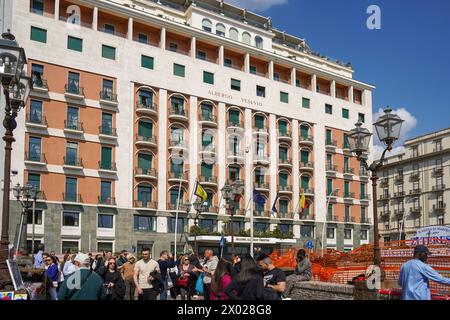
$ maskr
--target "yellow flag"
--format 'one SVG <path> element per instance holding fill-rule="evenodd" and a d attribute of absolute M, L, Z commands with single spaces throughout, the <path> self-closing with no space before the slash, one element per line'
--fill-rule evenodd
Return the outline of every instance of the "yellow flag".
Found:
<path fill-rule="evenodd" d="M 304 208 L 305 210 L 306 200 L 305 194 L 303 191 L 300 199 L 300 208 L 303 213 Z"/>
<path fill-rule="evenodd" d="M 197 182 L 195 190 L 195 195 L 201 198 L 202 198 L 203 201 L 206 201 L 208 197 L 207 193 L 206 192 L 203 188 L 197 180 Z"/>

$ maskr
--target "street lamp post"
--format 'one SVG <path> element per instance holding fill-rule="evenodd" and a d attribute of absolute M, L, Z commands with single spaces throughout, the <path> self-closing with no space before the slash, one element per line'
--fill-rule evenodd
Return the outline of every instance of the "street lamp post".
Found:
<path fill-rule="evenodd" d="M 34 187 L 28 184 L 24 186 L 22 186 L 18 183 L 13 189 L 14 196 L 21 205 L 22 207 L 22 212 L 16 249 L 16 255 L 19 250 L 20 246 L 20 238 L 22 234 L 22 230 L 24 223 L 27 219 L 27 215 L 29 211 L 32 206 L 34 207 L 34 202 L 37 197 L 39 191 Z M 26 243 L 27 239 L 26 234 L 26 230 L 25 228 L 24 247 L 26 249 Z M 35 218 L 33 212 L 33 220 Z M 33 238 L 34 236 L 34 229 L 33 231 Z M 34 220 L 33 225 L 34 227 Z"/>
<path fill-rule="evenodd" d="M 198 221 L 200 217 L 203 212 L 207 211 L 207 207 L 206 206 L 201 200 L 198 200 L 193 203 L 194 211 L 195 209 L 194 222 L 194 231 L 195 229 L 194 238 L 194 251 L 196 255 L 197 257 L 198 255 L 198 245 L 197 241 L 198 229 Z M 189 208 L 188 214 L 190 211 L 191 206 L 190 204 L 186 206 Z"/>
<path fill-rule="evenodd" d="M 234 231 L 233 219 L 237 205 L 244 191 L 244 182 L 241 180 L 237 180 L 230 183 L 227 182 L 221 190 L 223 199 L 224 199 L 227 205 L 227 210 L 230 215 L 230 221 L 231 231 L 230 229 L 232 240 L 232 253 L 235 254 Z"/>
<path fill-rule="evenodd" d="M 0 270 L 4 275 L 7 268 L 6 261 L 8 258 L 9 236 L 8 230 L 9 226 L 9 205 L 11 172 L 11 160 L 12 144 L 15 140 L 13 134 L 14 129 L 17 127 L 16 118 L 20 108 L 24 107 L 30 90 L 32 88 L 32 84 L 29 78 L 24 77 L 23 72 L 27 62 L 24 49 L 19 46 L 14 37 L 9 31 L 2 34 L 2 39 L 0 39 L 0 80 L 5 98 L 5 115 L 3 120 L 3 124 L 5 131 L 3 138 L 5 142 L 5 150 L 3 192 L 2 225 L 0 251 Z"/>
<path fill-rule="evenodd" d="M 376 161 L 369 165 L 367 162 L 367 153 L 369 149 L 369 145 L 372 134 L 366 129 L 361 127 L 363 123 L 357 122 L 355 128 L 350 131 L 349 136 L 352 151 L 356 154 L 358 159 L 364 166 L 368 170 L 372 172 L 371 181 L 372 181 L 373 205 L 374 235 L 374 265 L 379 266 L 381 265 L 381 256 L 379 240 L 378 220 L 377 209 L 377 182 L 378 178 L 377 173 L 383 165 L 383 163 L 387 151 L 391 151 L 393 145 L 399 138 L 403 121 L 399 116 L 392 114 L 392 109 L 388 108 L 384 111 L 385 113 L 374 124 L 379 140 L 386 145 L 380 160 Z"/>

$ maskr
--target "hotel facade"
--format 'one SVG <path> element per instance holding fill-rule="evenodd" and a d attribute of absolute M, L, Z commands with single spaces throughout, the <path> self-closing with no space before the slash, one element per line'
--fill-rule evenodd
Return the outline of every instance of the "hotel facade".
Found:
<path fill-rule="evenodd" d="M 387 159 L 383 168 L 380 172 L 380 181 L 377 192 L 378 196 L 379 229 L 383 240 L 387 242 L 402 239 L 410 239 L 415 236 L 419 229 L 430 226 L 450 226 L 450 215 L 446 205 L 450 200 L 450 128 L 407 140 L 404 145 L 405 152 Z"/>
<path fill-rule="evenodd" d="M 13 0 L 12 32 L 28 54 L 28 75 L 33 79 L 34 87 L 25 110 L 19 114 L 13 149 L 13 170 L 19 171 L 12 183 L 33 184 L 44 192 L 37 204 L 35 223 L 35 243 L 44 242 L 47 250 L 66 251 L 138 250 L 147 245 L 157 254 L 164 249 L 173 249 L 177 200 L 181 185 L 181 204 L 193 201 L 193 190 L 198 180 L 208 193 L 207 208 L 198 221 L 201 231 L 197 239 L 201 253 L 206 246 L 218 249 L 221 234 L 227 235 L 226 252 L 230 252 L 230 227 L 234 229 L 237 252 L 249 252 L 249 230 L 253 226 L 256 247 L 266 252 L 278 248 L 301 246 L 311 240 L 315 248 L 325 247 L 349 250 L 371 241 L 371 206 L 368 174 L 350 152 L 346 134 L 359 119 L 371 130 L 373 86 L 354 79 L 352 66 L 311 51 L 305 41 L 277 30 L 270 19 L 218 1 L 125 1 Z M 226 181 L 244 180 L 245 190 L 234 216 L 227 214 L 220 192 Z M 194 225 L 193 212 L 187 213 L 182 205 L 179 210 L 177 252 L 184 252 L 186 243 L 193 243 L 188 231 Z M 15 235 L 20 219 L 21 205 L 11 199 L 10 236 Z M 259 207 L 251 201 L 254 189 L 266 198 L 265 207 Z M 299 200 L 303 192 L 312 205 L 303 212 L 299 212 Z M 27 215 L 27 247 L 31 244 L 32 219 Z M 252 211 L 254 215 L 254 226 L 249 225 Z M 275 213 L 270 209 L 277 198 Z"/>

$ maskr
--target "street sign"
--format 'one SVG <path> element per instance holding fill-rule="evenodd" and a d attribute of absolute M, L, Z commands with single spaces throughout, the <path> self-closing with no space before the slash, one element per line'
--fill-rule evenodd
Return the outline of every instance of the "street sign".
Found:
<path fill-rule="evenodd" d="M 306 248 L 309 249 L 313 249 L 314 245 L 313 247 L 313 242 L 311 241 L 307 241 L 306 244 Z"/>

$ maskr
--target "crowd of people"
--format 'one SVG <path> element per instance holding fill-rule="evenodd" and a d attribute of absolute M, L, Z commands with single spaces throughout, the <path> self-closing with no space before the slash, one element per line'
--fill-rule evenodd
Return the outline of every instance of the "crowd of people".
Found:
<path fill-rule="evenodd" d="M 295 281 L 308 281 L 312 279 L 312 267 L 304 249 L 297 252 L 297 267 L 294 274 L 287 277 L 282 270 L 274 266 L 272 259 L 267 254 L 262 254 L 255 259 L 249 255 L 240 256 L 234 255 L 230 261 L 217 257 L 211 249 L 206 249 L 201 259 L 194 254 L 183 254 L 175 258 L 169 251 L 162 251 L 158 260 L 152 259 L 150 248 L 142 248 L 142 259 L 137 260 L 135 256 L 125 250 L 116 258 L 111 251 L 93 257 L 91 253 L 66 254 L 61 262 L 54 253 L 46 253 L 42 244 L 35 256 L 34 267 L 46 269 L 40 298 L 54 300 L 136 300 L 172 300 L 278 300 L 287 299 Z"/>

